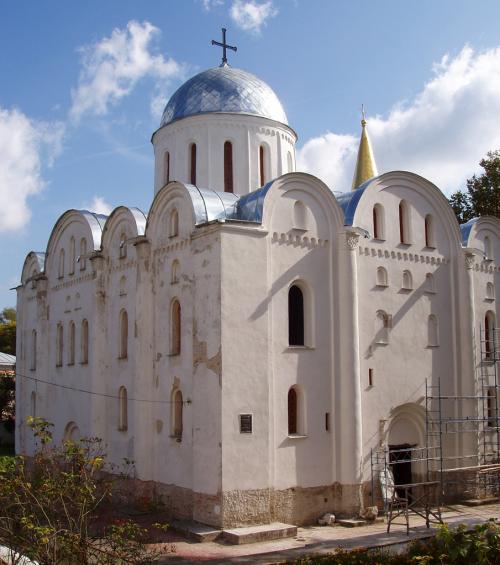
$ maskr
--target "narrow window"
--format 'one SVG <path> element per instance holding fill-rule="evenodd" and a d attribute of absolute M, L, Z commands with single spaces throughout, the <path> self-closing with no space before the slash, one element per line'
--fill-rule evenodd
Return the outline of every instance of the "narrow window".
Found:
<path fill-rule="evenodd" d="M 171 349 L 170 351 L 171 355 L 179 355 L 181 351 L 181 307 L 179 301 L 175 298 L 172 303 L 171 310 Z"/>
<path fill-rule="evenodd" d="M 120 341 L 119 358 L 124 359 L 128 357 L 128 315 L 126 310 L 122 310 L 120 314 Z"/>
<path fill-rule="evenodd" d="M 486 285 L 486 299 L 489 300 L 494 300 L 495 296 L 494 291 L 494 286 L 492 282 L 488 282 Z"/>
<path fill-rule="evenodd" d="M 119 416 L 118 429 L 121 431 L 126 431 L 128 427 L 128 404 L 127 389 L 122 385 L 119 390 Z"/>
<path fill-rule="evenodd" d="M 174 208 L 171 212 L 170 214 L 169 223 L 169 237 L 174 237 L 178 235 L 179 231 L 179 215 L 177 209 Z"/>
<path fill-rule="evenodd" d="M 293 218 L 293 227 L 296 229 L 307 230 L 307 210 L 305 205 L 301 201 L 297 201 L 294 203 Z"/>
<path fill-rule="evenodd" d="M 59 253 L 58 278 L 64 278 L 65 268 L 65 253 L 64 249 L 61 249 Z"/>
<path fill-rule="evenodd" d="M 327 412 L 325 414 L 325 429 L 326 431 L 330 431 L 330 414 L 331 413 Z"/>
<path fill-rule="evenodd" d="M 374 239 L 384 240 L 385 236 L 384 213 L 383 207 L 379 204 L 375 204 L 373 208 L 373 235 Z"/>
<path fill-rule="evenodd" d="M 298 404 L 297 393 L 296 389 L 293 387 L 289 389 L 288 396 L 288 435 L 297 434 L 298 426 L 297 428 L 298 410 Z"/>
<path fill-rule="evenodd" d="M 490 261 L 493 260 L 493 256 L 492 249 L 491 240 L 489 236 L 485 236 L 484 239 L 484 247 L 485 259 Z"/>
<path fill-rule="evenodd" d="M 293 163 L 292 156 L 291 152 L 288 152 L 287 155 L 287 169 L 288 173 L 294 172 L 293 171 Z"/>
<path fill-rule="evenodd" d="M 389 336 L 390 320 L 389 316 L 385 311 L 379 310 L 376 315 L 375 340 L 376 343 L 383 345 L 389 344 Z"/>
<path fill-rule="evenodd" d="M 240 427 L 240 433 L 243 434 L 251 434 L 253 430 L 252 423 L 252 414 L 241 414 L 239 415 Z"/>
<path fill-rule="evenodd" d="M 173 417 L 172 428 L 173 436 L 179 440 L 182 438 L 183 428 L 183 399 L 181 390 L 176 389 L 173 394 Z"/>
<path fill-rule="evenodd" d="M 36 330 L 32 330 L 32 343 L 31 364 L 31 370 L 36 370 L 37 354 L 37 334 Z"/>
<path fill-rule="evenodd" d="M 76 253 L 75 246 L 75 238 L 71 236 L 70 240 L 69 257 L 69 275 L 73 275 L 75 271 L 75 257 Z"/>
<path fill-rule="evenodd" d="M 192 143 L 190 147 L 190 182 L 192 185 L 196 185 L 197 161 L 196 163 L 197 157 L 197 148 L 195 143 Z"/>
<path fill-rule="evenodd" d="M 87 242 L 86 238 L 81 238 L 80 243 L 80 255 L 78 259 L 80 267 L 80 271 L 84 271 L 86 269 L 87 251 Z"/>
<path fill-rule="evenodd" d="M 485 316 L 485 320 L 484 343 L 485 345 L 484 350 L 486 354 L 486 359 L 491 361 L 495 347 L 495 316 L 492 311 L 488 311 Z"/>
<path fill-rule="evenodd" d="M 232 144 L 229 140 L 224 143 L 224 191 L 232 193 L 234 192 L 233 183 L 233 155 Z"/>
<path fill-rule="evenodd" d="M 126 258 L 127 256 L 127 246 L 126 239 L 127 241 L 126 233 L 123 232 L 120 236 L 119 253 L 119 258 Z"/>
<path fill-rule="evenodd" d="M 68 365 L 74 365 L 75 361 L 75 325 L 73 321 L 71 321 L 68 327 L 69 337 L 68 341 L 69 345 L 68 352 Z"/>
<path fill-rule="evenodd" d="M 497 427 L 497 416 L 496 393 L 496 387 L 490 386 L 487 390 L 487 427 Z"/>
<path fill-rule="evenodd" d="M 30 405 L 30 416 L 35 417 L 36 417 L 36 392 L 34 391 L 31 392 Z"/>
<path fill-rule="evenodd" d="M 81 364 L 88 364 L 89 352 L 89 333 L 88 320 L 84 319 L 81 325 Z"/>
<path fill-rule="evenodd" d="M 426 277 L 426 286 L 425 291 L 428 293 L 434 293 L 436 292 L 435 287 L 435 280 L 433 274 L 427 272 Z"/>
<path fill-rule="evenodd" d="M 407 270 L 405 270 L 404 272 L 403 270 L 402 285 L 402 289 L 405 290 L 412 290 L 413 288 L 413 284 L 411 272 Z"/>
<path fill-rule="evenodd" d="M 127 293 L 127 283 L 125 275 L 120 278 L 119 289 L 119 295 L 121 296 L 125 296 Z"/>
<path fill-rule="evenodd" d="M 382 287 L 387 287 L 388 285 L 388 277 L 387 270 L 383 267 L 378 267 L 377 270 L 377 280 L 376 282 L 377 286 Z"/>
<path fill-rule="evenodd" d="M 265 160 L 265 149 L 263 145 L 262 144 L 259 148 L 259 173 L 260 185 L 261 187 L 265 185 L 265 169 L 266 165 Z"/>
<path fill-rule="evenodd" d="M 62 323 L 58 323 L 56 330 L 56 366 L 62 366 L 63 362 L 63 327 Z"/>
<path fill-rule="evenodd" d="M 164 153 L 164 184 L 167 184 L 170 180 L 170 155 L 168 151 Z"/>
<path fill-rule="evenodd" d="M 399 205 L 399 219 L 400 241 L 401 244 L 410 244 L 410 234 L 409 217 L 408 206 L 406 202 L 402 200 Z"/>
<path fill-rule="evenodd" d="M 172 263 L 171 272 L 171 284 L 175 284 L 179 282 L 179 272 L 180 266 L 179 262 L 176 258 Z"/>
<path fill-rule="evenodd" d="M 373 368 L 369 368 L 368 377 L 368 383 L 370 387 L 373 386 L 374 378 L 373 380 L 374 375 L 374 371 Z"/>
<path fill-rule="evenodd" d="M 435 247 L 434 230 L 433 220 L 432 216 L 429 214 L 425 216 L 425 243 L 426 247 L 433 248 Z"/>
<path fill-rule="evenodd" d="M 439 344 L 439 336 L 438 319 L 436 315 L 432 314 L 428 317 L 428 347 L 437 347 Z"/>
<path fill-rule="evenodd" d="M 288 296 L 288 310 L 289 332 L 289 346 L 302 346 L 305 344 L 304 335 L 304 302 L 302 290 L 297 285 L 291 285 Z"/>

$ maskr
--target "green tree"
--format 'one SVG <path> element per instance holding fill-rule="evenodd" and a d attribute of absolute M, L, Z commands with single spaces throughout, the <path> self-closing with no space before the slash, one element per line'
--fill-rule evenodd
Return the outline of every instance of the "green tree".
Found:
<path fill-rule="evenodd" d="M 12 355 L 16 355 L 16 309 L 7 307 L 0 312 L 0 352 L 7 353 Z"/>
<path fill-rule="evenodd" d="M 477 175 L 473 175 L 467 182 L 467 192 L 462 191 L 458 191 L 452 194 L 450 198 L 450 203 L 453 208 L 459 223 L 463 223 L 475 217 L 489 215 L 500 218 L 500 150 L 488 152 L 487 157 L 481 160 L 479 164 L 484 169 L 484 173 Z"/>

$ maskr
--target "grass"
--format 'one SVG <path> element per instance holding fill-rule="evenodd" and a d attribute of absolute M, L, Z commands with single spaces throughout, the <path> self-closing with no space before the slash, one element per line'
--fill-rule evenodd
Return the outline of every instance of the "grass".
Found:
<path fill-rule="evenodd" d="M 0 445 L 0 469 L 4 467 L 7 463 L 13 460 L 15 456 L 15 453 L 14 446 L 2 445 Z"/>

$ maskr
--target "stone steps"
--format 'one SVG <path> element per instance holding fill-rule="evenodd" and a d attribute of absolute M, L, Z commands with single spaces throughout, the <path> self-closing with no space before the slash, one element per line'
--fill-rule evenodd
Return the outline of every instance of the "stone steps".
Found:
<path fill-rule="evenodd" d="M 174 520 L 171 525 L 171 529 L 190 539 L 199 543 L 204 543 L 213 541 L 219 538 L 222 534 L 222 530 L 200 523 L 188 520 Z"/>
<path fill-rule="evenodd" d="M 276 522 L 269 524 L 236 528 L 223 530 L 223 539 L 229 543 L 238 545 L 293 537 L 297 536 L 297 526 Z"/>

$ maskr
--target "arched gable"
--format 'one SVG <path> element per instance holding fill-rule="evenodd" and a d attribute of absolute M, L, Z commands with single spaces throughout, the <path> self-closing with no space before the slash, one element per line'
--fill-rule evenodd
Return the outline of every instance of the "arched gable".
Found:
<path fill-rule="evenodd" d="M 484 216 L 475 218 L 460 226 L 462 237 L 462 245 L 465 247 L 479 247 L 479 236 L 481 232 L 490 232 L 496 239 L 496 246 L 498 246 L 500 241 L 500 219 L 492 216 Z"/>
<path fill-rule="evenodd" d="M 119 253 L 118 248 L 120 237 L 123 232 L 127 233 L 127 238 L 132 238 L 145 235 L 146 225 L 147 219 L 144 213 L 139 209 L 134 207 L 130 208 L 123 206 L 116 207 L 107 219 L 103 230 L 101 247 L 106 253 L 110 253 L 113 246 L 117 246 L 116 254 Z"/>
<path fill-rule="evenodd" d="M 21 279 L 21 283 L 24 284 L 32 277 L 39 274 L 44 273 L 45 265 L 45 253 L 41 252 L 30 251 L 26 257 L 23 265 Z"/>

